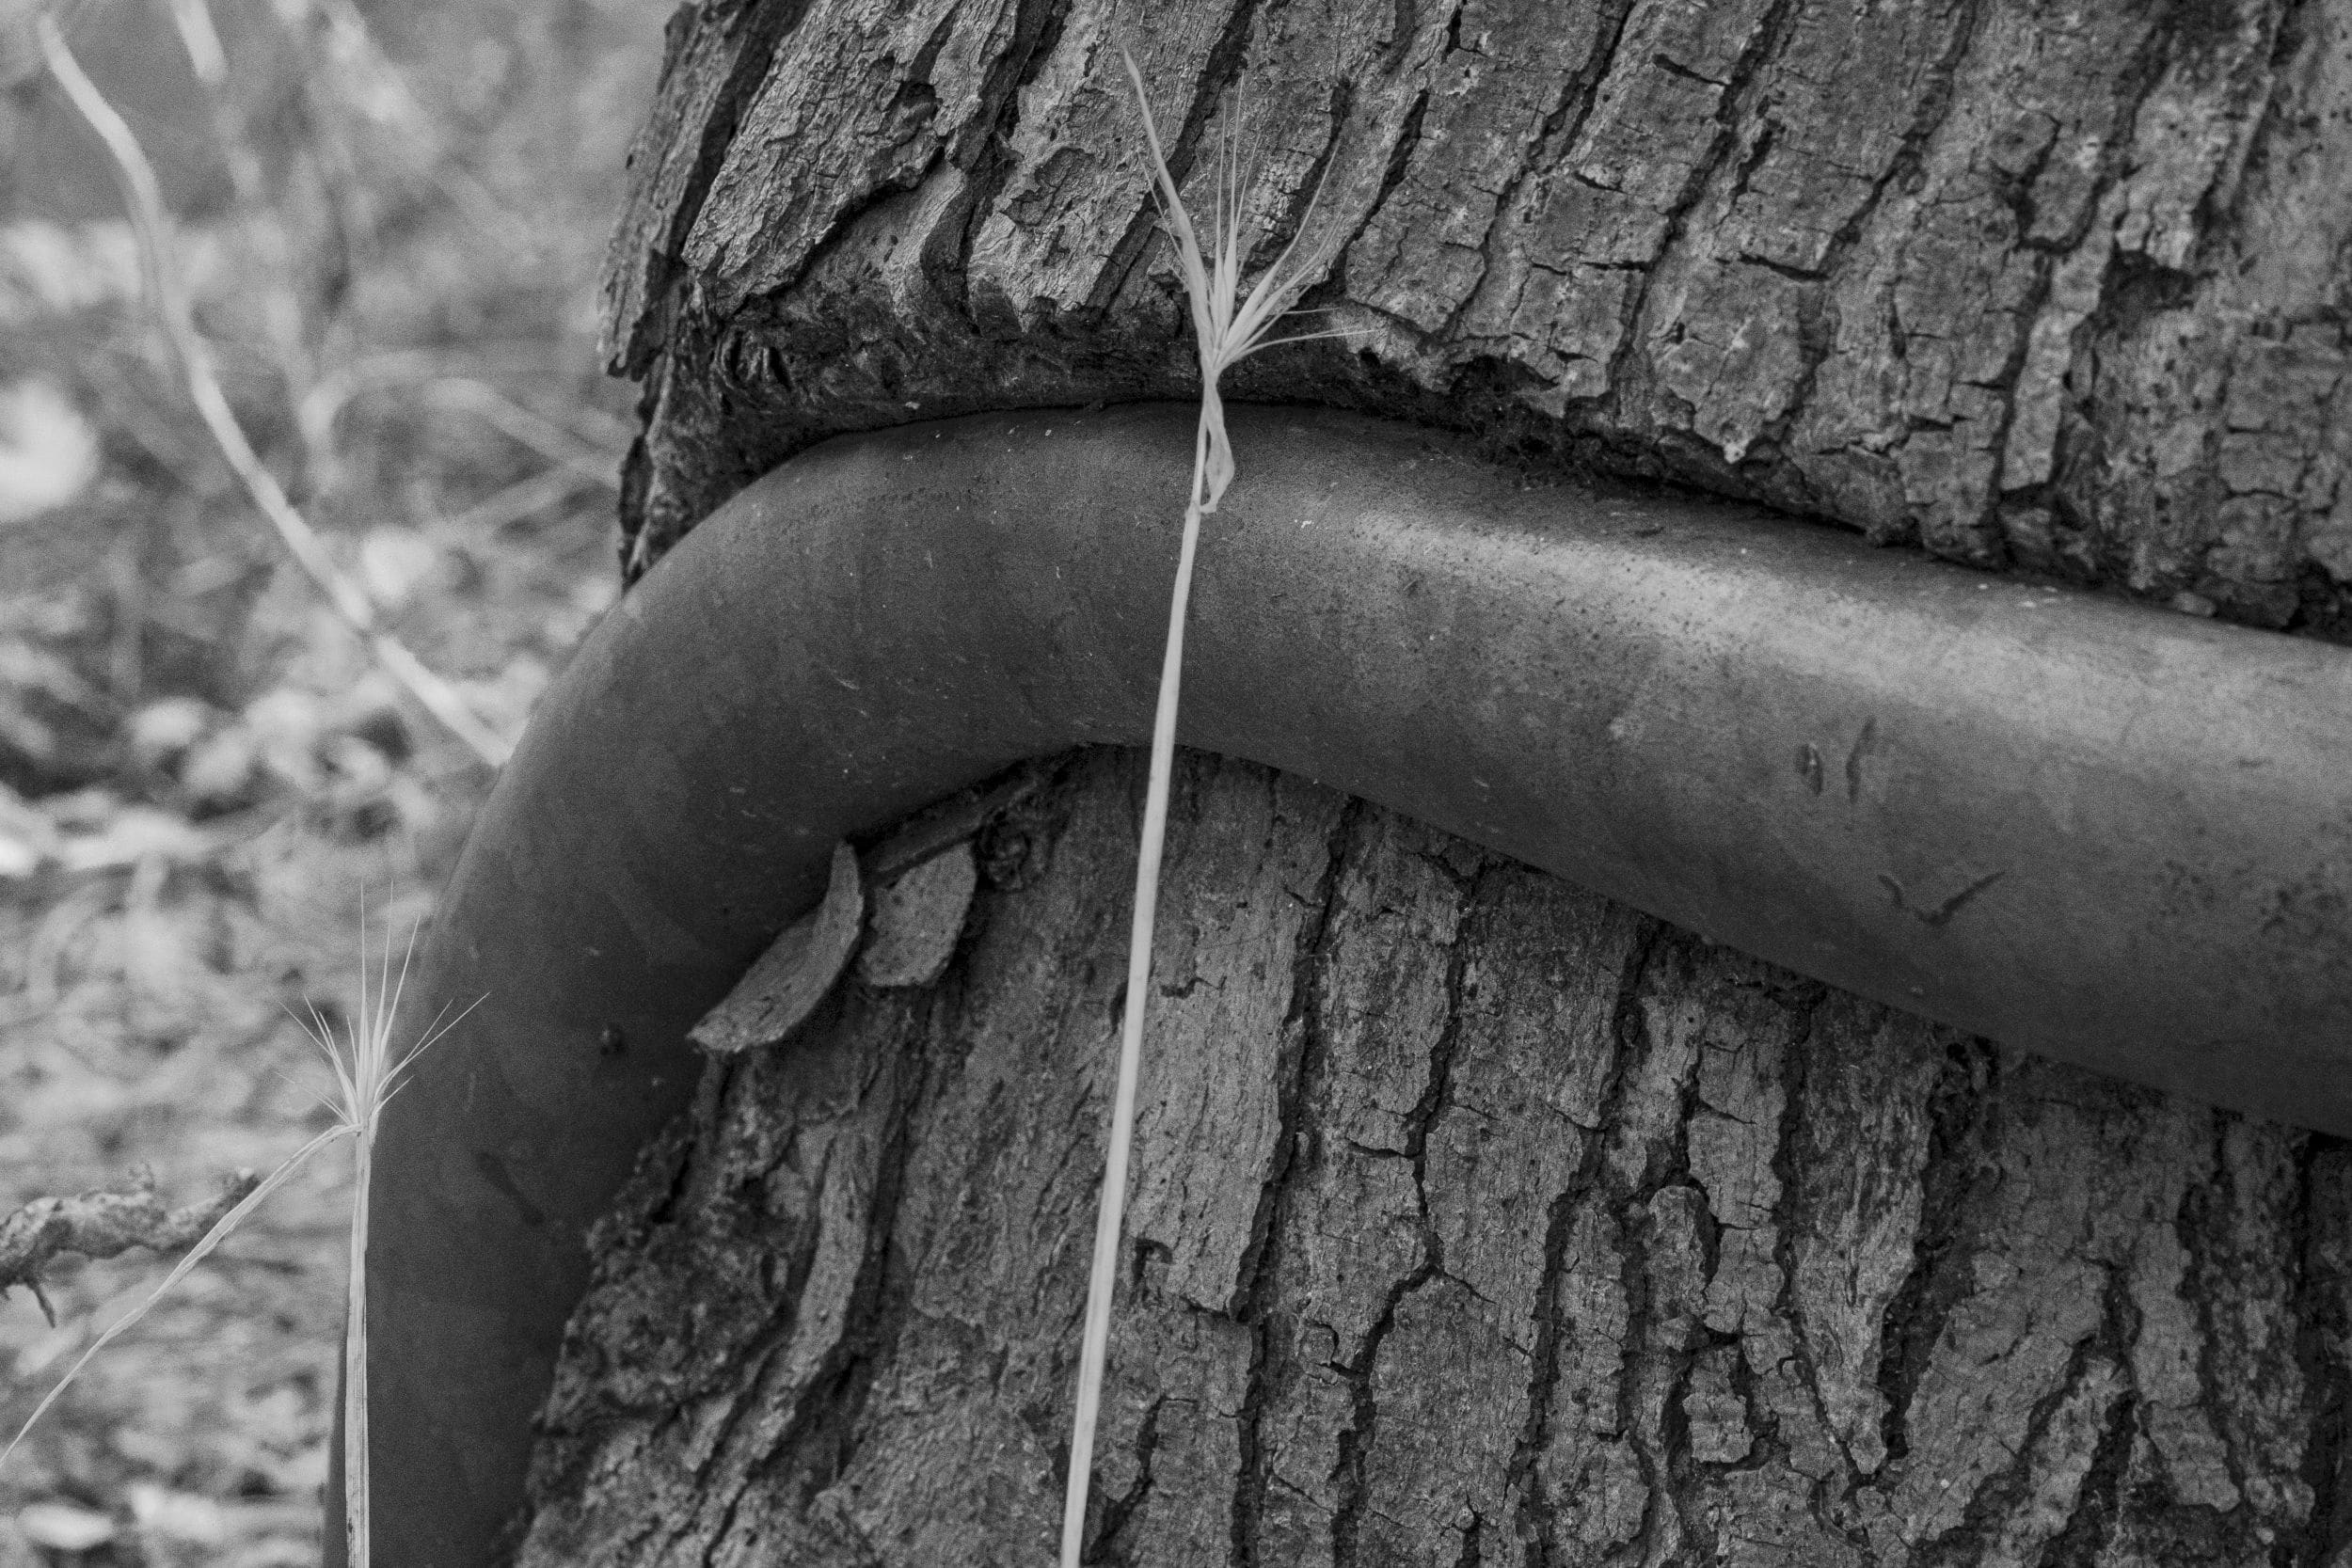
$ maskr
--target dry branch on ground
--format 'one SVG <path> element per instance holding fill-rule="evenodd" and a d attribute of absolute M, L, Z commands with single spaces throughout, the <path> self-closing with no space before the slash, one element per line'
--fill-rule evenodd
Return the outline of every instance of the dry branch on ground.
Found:
<path fill-rule="evenodd" d="M 92 1259 L 111 1258 L 139 1247 L 166 1257 L 187 1251 L 259 1184 L 260 1178 L 249 1170 L 226 1179 L 215 1198 L 172 1210 L 165 1202 L 148 1177 L 128 1187 L 87 1192 L 71 1196 L 38 1198 L 0 1219 L 0 1295 L 21 1285 L 40 1295 L 44 1271 L 57 1256 L 71 1253 Z"/>

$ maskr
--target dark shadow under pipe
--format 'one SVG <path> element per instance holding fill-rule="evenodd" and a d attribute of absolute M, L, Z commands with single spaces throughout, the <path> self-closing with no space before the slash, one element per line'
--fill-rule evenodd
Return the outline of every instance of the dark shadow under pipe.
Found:
<path fill-rule="evenodd" d="M 1526 483 L 1425 431 L 1327 411 L 1233 409 L 1240 478 L 1202 541 L 1182 737 L 1362 795 L 1798 972 L 2012 1045 L 2290 1122 L 2352 1132 L 2352 652 L 1945 566 L 1732 504 Z M 759 480 L 702 525 L 604 620 L 545 701 L 487 804 L 437 913 L 411 1019 L 484 999 L 392 1105 L 379 1149 L 370 1284 L 376 1549 L 389 1568 L 474 1568 L 520 1500 L 533 1418 L 588 1271 L 583 1240 L 649 1137 L 687 1101 L 698 1065 L 683 1036 L 788 919 L 816 900 L 829 848 L 1027 756 L 1146 737 L 1195 420 L 1189 406 L 990 416 L 834 440 Z"/>

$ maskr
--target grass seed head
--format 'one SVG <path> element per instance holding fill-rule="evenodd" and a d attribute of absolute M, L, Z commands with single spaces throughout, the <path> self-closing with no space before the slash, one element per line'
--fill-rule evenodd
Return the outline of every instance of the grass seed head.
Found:
<path fill-rule="evenodd" d="M 314 1008 L 310 1022 L 295 1019 L 326 1057 L 336 1078 L 335 1095 L 326 1102 L 336 1123 L 314 1136 L 216 1222 L 141 1303 L 101 1333 L 42 1400 L 0 1453 L 2 1465 L 42 1417 L 103 1348 L 140 1321 L 175 1286 L 228 1239 L 251 1212 L 323 1149 L 348 1137 L 357 1142 L 364 1173 L 367 1154 L 377 1132 L 383 1108 L 399 1090 L 419 1055 L 462 1021 L 471 1005 L 453 1018 L 439 1019 L 405 1053 L 394 1048 L 394 1026 L 416 935 L 413 927 L 398 975 L 391 974 L 389 942 L 382 955 L 373 993 L 369 985 L 364 902 L 361 916 L 359 1008 L 342 1043 Z M 356 1212 L 364 1212 L 364 1178 L 356 1197 Z"/>
<path fill-rule="evenodd" d="M 1222 372 L 1261 349 L 1281 343 L 1348 335 L 1343 328 L 1274 339 L 1269 333 L 1328 266 L 1330 252 L 1320 248 L 1299 258 L 1299 242 L 1310 227 L 1323 189 L 1320 177 L 1295 232 L 1278 258 L 1244 291 L 1240 266 L 1247 250 L 1241 243 L 1244 180 L 1236 135 L 1238 99 L 1229 105 L 1216 144 L 1212 212 L 1206 245 L 1183 199 L 1151 113 L 1142 74 L 1130 51 L 1120 51 L 1141 113 L 1152 163 L 1152 191 L 1183 272 L 1202 372 L 1203 420 L 1208 435 L 1205 496 L 1200 510 L 1212 514 L 1235 473 L 1217 383 Z"/>
<path fill-rule="evenodd" d="M 309 1021 L 296 1020 L 327 1062 L 335 1077 L 335 1094 L 327 1102 L 342 1130 L 373 1141 L 384 1108 L 405 1084 L 418 1057 L 461 1021 L 472 1005 L 453 1018 L 437 1017 L 406 1051 L 397 1048 L 395 1025 L 418 931 L 412 927 L 396 975 L 390 968 L 391 946 L 388 941 L 380 956 L 374 986 L 371 991 L 367 957 L 367 930 L 363 900 L 360 916 L 359 999 L 358 1010 L 339 1041 L 327 1022 L 313 1007 Z"/>

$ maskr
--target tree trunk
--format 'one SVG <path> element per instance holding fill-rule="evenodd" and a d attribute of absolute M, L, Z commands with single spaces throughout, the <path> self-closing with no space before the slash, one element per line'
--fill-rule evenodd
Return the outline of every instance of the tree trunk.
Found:
<path fill-rule="evenodd" d="M 1142 138 L 1115 45 L 1137 54 L 1188 192 L 1204 195 L 1219 101 L 1240 82 L 1241 144 L 1263 162 L 1249 207 L 1269 260 L 1322 181 L 1304 247 L 1333 258 L 1313 303 L 1356 338 L 1272 352 L 1241 367 L 1228 396 L 1343 404 L 1483 432 L 1514 454 L 1568 454 L 1753 499 L 1977 563 L 2059 572 L 2210 614 L 2352 637 L 2352 390 L 2344 325 L 2352 289 L 2352 8 L 2340 0 L 1718 0 L 1187 1 L 1112 8 L 1103 0 L 708 0 L 681 16 L 608 272 L 607 341 L 616 366 L 646 379 L 648 424 L 624 513 L 640 566 L 745 481 L 827 434 L 982 409 L 1192 395 L 1190 330 L 1138 166 Z"/>
<path fill-rule="evenodd" d="M 1191 759 L 1180 781 L 1097 1494 L 1092 1560 L 1129 1563 L 2322 1564 L 2340 1561 L 2352 1166 L 2340 1145 L 2008 1053 L 1769 968 L 1375 807 L 1239 762 Z M 599 1275 L 568 1341 L 536 1464 L 530 1568 L 700 1563 L 988 1564 L 1051 1560 L 1113 1046 L 1141 769 L 1128 753 L 1091 752 L 980 837 L 982 890 L 949 974 L 925 990 L 851 988 L 792 1043 L 711 1068 L 695 1111 L 657 1146 L 598 1240 Z"/>
<path fill-rule="evenodd" d="M 710 0 L 680 11 L 607 281 L 608 344 L 647 393 L 623 508 L 634 573 L 753 476 L 830 434 L 970 411 L 1193 394 L 1189 325 L 1147 200 L 1116 43 L 1138 55 L 1190 193 L 1234 83 L 1266 261 L 1295 228 L 1327 263 L 1312 302 L 1356 335 L 1250 360 L 1228 396 L 1338 404 L 1478 432 L 1507 461 L 1583 461 L 1756 499 L 1980 565 L 2055 572 L 2204 614 L 2352 638 L 2352 4 L 1619 0 L 1446 6 L 1202 0 L 1108 10 L 1097 0 Z M 2352 1164 L 2339 1144 L 2049 1065 L 1800 980 L 1377 808 L 1241 764 L 1193 758 L 1181 779 L 1092 1536 L 1095 1561 L 1212 1563 L 2352 1564 L 2352 1509 L 2337 1503 L 2352 1391 Z M 1139 783 L 1133 758 L 1087 752 L 980 838 L 982 886 L 954 966 L 924 990 L 849 988 L 785 1048 L 717 1066 L 597 1238 L 599 1280 L 574 1324 L 539 1448 L 525 1564 L 1041 1562 L 1051 1556 L 1108 1086 Z"/>

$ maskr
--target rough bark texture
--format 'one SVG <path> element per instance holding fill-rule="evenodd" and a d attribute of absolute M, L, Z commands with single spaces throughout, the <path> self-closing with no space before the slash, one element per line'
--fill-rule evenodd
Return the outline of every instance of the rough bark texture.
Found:
<path fill-rule="evenodd" d="M 1243 366 L 1229 396 L 1336 404 L 1481 433 L 1500 458 L 1585 461 L 1754 499 L 1977 564 L 2064 573 L 2201 613 L 2352 639 L 2352 0 L 711 0 L 681 9 L 607 277 L 608 348 L 646 394 L 623 507 L 635 571 L 758 472 L 833 433 L 987 409 L 1194 394 L 1189 325 L 1150 209 L 1116 44 L 1137 54 L 1191 192 L 1229 116 L 1263 166 L 1248 210 L 1272 247 L 1301 229 L 1345 341 L 1280 350 Z M 2352 1397 L 2352 1161 L 2340 1145 L 2051 1067 L 1796 979 L 1383 811 L 1245 765 L 1189 763 L 1172 847 L 1092 1557 L 1122 1564 L 1757 1564 L 2010 1568 L 2171 1563 L 2352 1566 L 2344 1441 Z M 982 836 L 979 895 L 955 963 L 919 990 L 849 983 L 784 1047 L 719 1064 L 598 1236 L 598 1283 L 574 1325 L 537 1457 L 526 1565 L 1027 1564 L 1050 1561 L 1119 997 L 1137 784 L 1132 758 L 1093 752 Z"/>
<path fill-rule="evenodd" d="M 2331 1565 L 2352 1560 L 2343 1437 L 2352 1387 L 2352 1163 L 2342 1147 L 1995 1049 L 1775 971 L 1379 809 L 1251 766 L 1190 759 L 1181 776 L 1094 1524 L 1093 1561 L 1136 1564 L 1437 1564 Z M 599 1276 L 569 1339 L 538 1457 L 531 1568 L 1049 1562 L 1108 1089 L 1140 768 L 1126 753 L 1089 752 L 981 837 L 981 890 L 955 965 L 925 990 L 844 990 L 794 1042 L 713 1067 L 696 1110 L 657 1145 L 599 1239 Z"/>
<path fill-rule="evenodd" d="M 1240 139 L 1264 162 L 1249 214 L 1280 239 L 1327 176 L 1307 239 L 1330 258 L 1316 303 L 1358 339 L 1265 355 L 1236 377 L 1240 397 L 1339 404 L 1486 432 L 1502 451 L 1574 456 L 1758 499 L 1970 562 L 2042 569 L 2259 624 L 2352 637 L 2352 2 L 2334 0 L 710 0 L 683 9 L 608 275 L 607 336 L 615 365 L 647 380 L 647 426 L 624 510 L 640 567 L 745 481 L 827 434 L 974 410 L 1192 393 L 1188 329 L 1136 163 L 1141 137 L 1114 46 L 1133 46 L 1196 192 L 1227 89 L 1241 84 Z"/>

